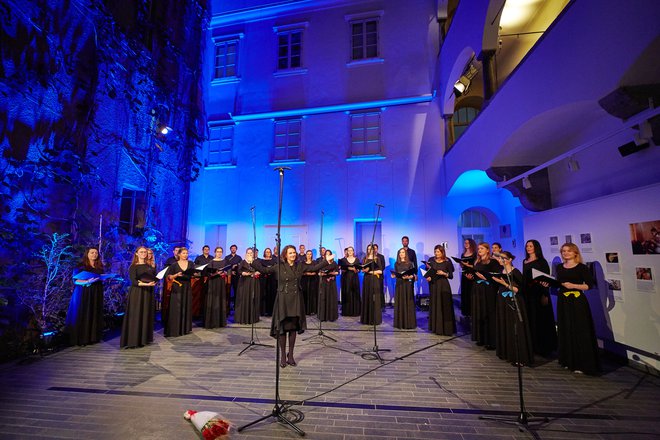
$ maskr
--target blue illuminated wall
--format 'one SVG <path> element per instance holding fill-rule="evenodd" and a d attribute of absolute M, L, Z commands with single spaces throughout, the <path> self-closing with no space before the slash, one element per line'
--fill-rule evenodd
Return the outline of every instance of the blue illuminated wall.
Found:
<path fill-rule="evenodd" d="M 459 196 L 446 197 L 454 182 L 445 182 L 443 164 L 444 130 L 435 88 L 435 60 L 439 46 L 439 26 L 434 18 L 436 1 L 402 2 L 362 2 L 358 5 L 336 1 L 328 9 L 305 5 L 281 5 L 271 8 L 247 7 L 232 15 L 233 2 L 217 2 L 209 33 L 205 75 L 208 123 L 211 130 L 229 122 L 233 127 L 233 161 L 225 166 L 204 168 L 191 189 L 189 236 L 197 253 L 203 244 L 227 246 L 235 242 L 242 250 L 253 243 L 250 207 L 256 206 L 258 249 L 274 245 L 279 183 L 273 160 L 274 122 L 283 118 L 302 117 L 302 160 L 282 164 L 292 168 L 285 172 L 282 244 L 304 244 L 309 248 L 319 248 L 321 210 L 325 212 L 322 244 L 336 251 L 355 243 L 355 222 L 373 220 L 376 202 L 385 205 L 381 213 L 382 237 L 376 239 L 389 262 L 394 260 L 402 235 L 408 235 L 420 258 L 431 253 L 434 245 L 446 241 L 451 255 L 459 252 L 457 222 L 462 210 L 480 206 L 497 213 L 493 221 L 512 224 L 518 232 L 516 210 L 520 205 L 507 191 L 494 189 L 487 194 L 480 187 L 463 189 Z M 351 157 L 351 111 L 381 111 L 382 155 L 374 157 Z M 350 61 L 349 42 L 350 20 L 379 17 L 379 58 L 376 62 L 356 63 Z M 303 30 L 303 70 L 286 74 L 277 71 L 277 30 L 290 25 Z M 238 77 L 213 81 L 213 43 L 228 38 L 238 39 Z M 226 243 L 214 243 L 211 232 L 216 224 L 226 228 Z M 483 183 L 483 172 L 462 181 Z M 208 158 L 209 148 L 206 144 L 203 157 Z M 489 189 L 496 184 L 488 179 Z"/>

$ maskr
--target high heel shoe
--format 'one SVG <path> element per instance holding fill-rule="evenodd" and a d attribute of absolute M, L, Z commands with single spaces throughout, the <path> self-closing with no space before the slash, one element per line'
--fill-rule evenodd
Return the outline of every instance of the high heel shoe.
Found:
<path fill-rule="evenodd" d="M 281 368 L 285 368 L 287 366 L 287 362 L 285 357 L 283 356 L 280 361 L 280 366 Z"/>
<path fill-rule="evenodd" d="M 287 361 L 288 365 L 294 366 L 298 365 L 297 364 L 294 359 L 292 355 L 288 355 L 290 356 L 287 356 Z"/>

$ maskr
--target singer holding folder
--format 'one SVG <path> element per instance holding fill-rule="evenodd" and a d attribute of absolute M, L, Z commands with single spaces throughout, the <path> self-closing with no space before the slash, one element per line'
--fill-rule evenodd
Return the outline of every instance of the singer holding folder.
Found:
<path fill-rule="evenodd" d="M 425 277 L 429 284 L 430 299 L 429 316 L 429 330 L 438 335 L 451 336 L 456 333 L 456 326 L 451 287 L 448 280 L 453 278 L 454 266 L 450 259 L 447 258 L 444 247 L 437 244 L 434 248 L 434 258 L 426 262 L 427 270 Z"/>
<path fill-rule="evenodd" d="M 409 255 L 405 247 L 398 250 L 394 271 L 390 274 L 392 278 L 396 278 L 395 291 L 395 299 L 394 310 L 393 327 L 401 329 L 413 329 L 417 327 L 416 310 L 414 300 L 414 283 L 416 279 L 416 267 L 409 259 Z"/>
<path fill-rule="evenodd" d="M 226 261 L 223 257 L 223 247 L 216 247 L 214 251 L 214 257 L 208 264 L 205 271 L 208 275 L 207 288 L 207 294 L 205 298 L 204 317 L 204 328 L 208 329 L 222 327 L 226 327 L 227 323 L 227 312 L 226 308 L 227 304 L 226 297 L 227 271 L 231 269 L 231 265 L 228 265 Z"/>
<path fill-rule="evenodd" d="M 467 277 L 473 281 L 472 292 L 472 340 L 476 341 L 478 346 L 485 345 L 487 349 L 495 349 L 496 341 L 496 301 L 497 287 L 492 280 L 488 280 L 484 274 L 495 272 L 499 272 L 503 269 L 498 262 L 491 258 L 490 247 L 488 243 L 480 243 L 477 247 L 477 259 L 475 263 L 473 272 L 467 274 Z"/>
<path fill-rule="evenodd" d="M 104 326 L 103 313 L 103 285 L 100 277 L 103 273 L 103 265 L 97 248 L 91 247 L 86 250 L 79 266 L 74 269 L 74 288 L 66 318 L 66 331 L 69 335 L 71 345 L 86 345 L 100 342 Z M 77 276 L 83 273 L 87 274 L 82 280 Z"/>
<path fill-rule="evenodd" d="M 559 364 L 565 368 L 578 373 L 597 375 L 600 370 L 597 341 L 591 312 L 585 292 L 596 285 L 588 267 L 584 264 L 578 247 L 572 243 L 566 243 L 560 248 L 563 264 L 556 266 L 556 279 L 561 285 L 557 297 L 558 336 L 559 344 Z"/>
<path fill-rule="evenodd" d="M 155 268 L 148 261 L 148 249 L 141 245 L 135 252 L 129 271 L 129 279 L 131 284 L 128 293 L 128 299 L 122 325 L 122 329 L 120 341 L 120 348 L 133 348 L 145 346 L 153 342 L 155 306 L 154 295 L 154 287 L 157 281 Z"/>
<path fill-rule="evenodd" d="M 339 261 L 339 265 L 341 269 L 341 292 L 342 316 L 359 316 L 361 310 L 360 287 L 357 265 L 361 264 L 359 260 L 355 255 L 354 247 L 350 246 L 346 248 L 346 256 Z"/>
<path fill-rule="evenodd" d="M 185 247 L 181 247 L 178 254 L 179 260 L 168 267 L 167 275 L 168 279 L 172 282 L 169 305 L 166 315 L 164 330 L 165 337 L 173 337 L 187 334 L 192 331 L 192 297 L 191 280 L 194 270 L 194 265 L 192 261 L 188 260 L 188 249 Z"/>
<path fill-rule="evenodd" d="M 381 298 L 382 286 L 381 279 L 383 271 L 383 267 L 381 262 L 371 245 L 368 245 L 365 258 L 362 265 L 364 276 L 362 288 L 362 306 L 360 323 L 367 325 L 377 325 L 382 323 L 382 305 Z"/>

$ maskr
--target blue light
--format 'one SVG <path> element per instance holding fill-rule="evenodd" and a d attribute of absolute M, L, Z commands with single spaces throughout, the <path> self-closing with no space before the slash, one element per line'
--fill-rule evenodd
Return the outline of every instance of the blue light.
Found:
<path fill-rule="evenodd" d="M 54 331 L 50 331 L 48 332 L 44 332 L 42 335 L 42 337 L 46 337 L 55 335 L 56 332 Z"/>
<path fill-rule="evenodd" d="M 496 193 L 498 191 L 497 184 L 487 176 L 486 172 L 481 170 L 469 170 L 460 175 L 455 182 L 449 192 L 448 196 L 464 196 L 468 195 Z"/>
<path fill-rule="evenodd" d="M 116 313 L 115 316 L 118 317 L 124 316 L 125 313 L 123 312 L 119 312 L 121 313 Z"/>

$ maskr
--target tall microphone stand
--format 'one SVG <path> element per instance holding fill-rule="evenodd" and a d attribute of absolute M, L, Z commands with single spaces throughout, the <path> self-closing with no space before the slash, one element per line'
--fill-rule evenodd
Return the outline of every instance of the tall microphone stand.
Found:
<path fill-rule="evenodd" d="M 322 329 L 322 321 L 320 316 L 321 300 L 321 286 L 319 285 L 317 296 L 317 316 L 319 325 L 317 334 L 308 338 L 302 340 L 305 341 L 313 341 L 309 343 L 319 343 L 325 345 L 325 339 L 328 339 L 334 342 L 337 342 L 337 340 L 329 336 L 325 335 Z M 320 234 L 319 253 L 321 252 L 322 246 L 323 223 L 324 217 L 324 212 L 322 209 L 321 214 L 321 227 Z M 325 256 L 321 254 L 321 258 L 325 258 Z"/>
<path fill-rule="evenodd" d="M 522 367 L 519 343 L 518 338 L 519 325 L 523 325 L 523 320 L 518 298 L 518 294 L 514 292 L 510 271 L 508 271 L 505 264 L 505 273 L 507 277 L 508 286 L 512 294 L 512 303 L 506 305 L 517 312 L 517 319 L 514 323 L 514 348 L 516 355 L 516 362 L 518 382 L 519 402 L 519 413 L 514 421 L 504 416 L 479 416 L 479 419 L 496 421 L 502 423 L 516 425 L 520 432 L 526 432 L 533 436 L 535 434 L 530 430 L 533 426 L 529 424 L 542 425 L 550 420 L 546 417 L 533 417 L 526 411 L 525 407 L 523 391 L 523 384 Z"/>
<path fill-rule="evenodd" d="M 375 359 L 379 360 L 381 364 L 386 361 L 380 356 L 380 352 L 388 352 L 392 350 L 388 349 L 382 349 L 378 347 L 377 338 L 376 322 L 375 315 L 377 311 L 382 314 L 381 308 L 376 307 L 376 295 L 380 296 L 379 292 L 374 292 L 372 296 L 373 314 L 372 318 L 373 320 L 373 329 L 374 345 L 372 349 L 358 352 L 355 354 L 359 354 L 366 359 Z M 377 203 L 376 202 L 377 210 L 370 246 L 372 253 L 373 261 L 376 261 L 378 257 L 374 247 L 375 236 L 380 209 L 385 206 Z M 383 274 L 385 269 L 383 268 Z"/>
<path fill-rule="evenodd" d="M 256 346 L 269 347 L 274 347 L 271 345 L 265 344 L 255 341 L 255 323 L 252 318 L 251 329 L 251 338 L 249 342 L 242 342 L 247 345 L 238 355 L 239 356 L 248 350 Z M 253 229 L 253 236 L 254 240 L 253 245 L 253 259 L 257 259 L 256 252 L 256 225 L 255 206 L 250 207 L 251 213 Z M 258 310 L 259 305 L 255 303 L 256 299 L 255 292 L 253 289 L 250 302 L 254 310 Z M 257 311 L 257 317 L 259 312 Z"/>
<path fill-rule="evenodd" d="M 301 436 L 305 436 L 305 432 L 298 427 L 283 415 L 289 410 L 284 406 L 285 402 L 280 399 L 279 390 L 280 368 L 280 334 L 283 334 L 283 325 L 281 321 L 278 325 L 278 333 L 276 337 L 276 348 L 275 391 L 275 404 L 270 414 L 266 415 L 238 428 L 237 431 L 239 432 L 268 418 L 273 417 L 279 422 L 287 425 Z M 280 236 L 283 192 L 283 184 L 284 170 L 290 170 L 290 167 L 279 167 L 274 169 L 279 172 L 279 199 L 278 218 L 276 242 L 278 258 L 280 258 L 280 252 L 281 240 Z M 278 261 L 278 283 L 280 279 L 282 261 Z"/>

